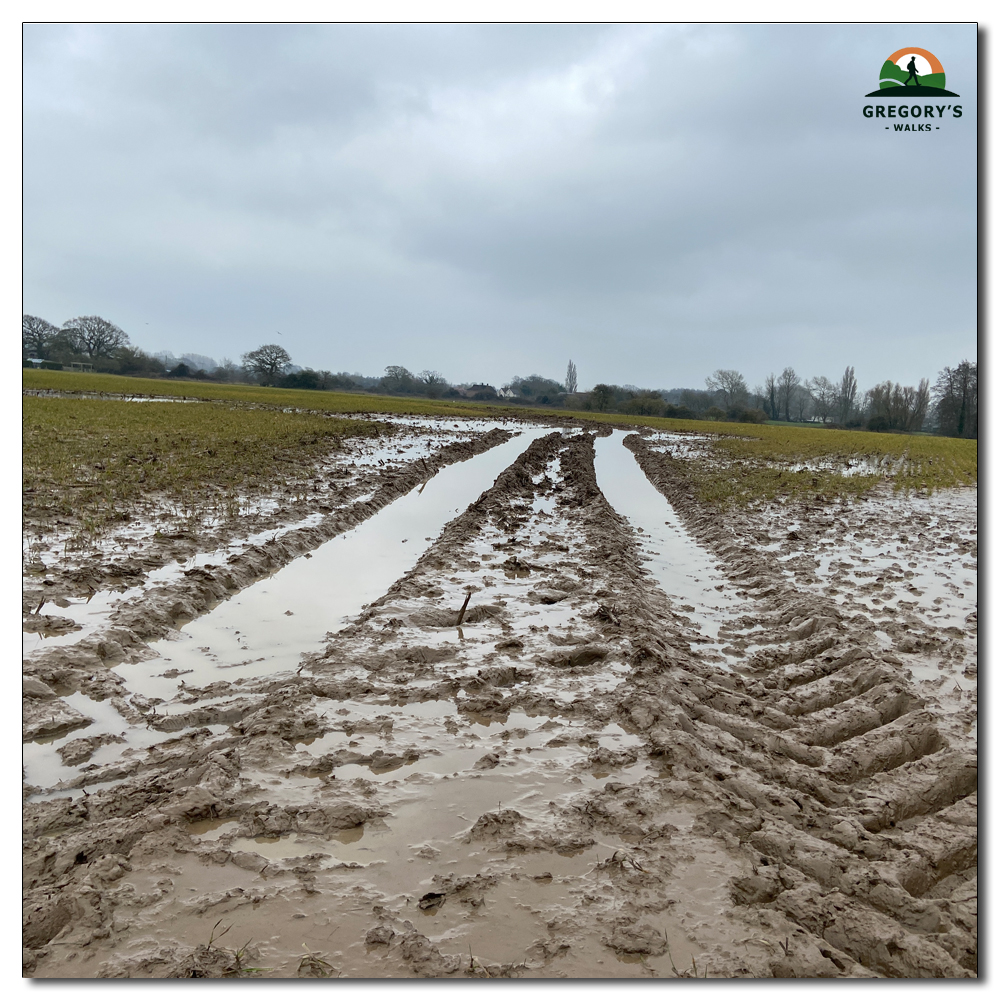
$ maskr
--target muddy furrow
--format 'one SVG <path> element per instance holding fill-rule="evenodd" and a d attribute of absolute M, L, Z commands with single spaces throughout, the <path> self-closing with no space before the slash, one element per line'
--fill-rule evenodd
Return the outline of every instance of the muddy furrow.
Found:
<path fill-rule="evenodd" d="M 711 683 L 699 686 L 682 666 L 669 672 L 646 671 L 650 690 L 657 690 L 657 717 L 648 728 L 672 771 L 709 773 L 718 787 L 720 803 L 741 820 L 723 822 L 720 830 L 756 855 L 754 873 L 733 883 L 733 899 L 746 906 L 776 910 L 874 972 L 888 976 L 962 977 L 976 971 L 975 830 L 967 818 L 975 814 L 976 758 L 971 748 L 953 748 L 941 730 L 941 719 L 925 705 L 894 656 L 882 656 L 869 637 L 870 623 L 854 621 L 831 601 L 803 598 L 786 583 L 779 583 L 766 555 L 748 554 L 733 543 L 724 523 L 700 510 L 676 464 L 634 436 L 627 441 L 648 477 L 682 514 L 700 540 L 714 551 L 725 568 L 758 598 L 764 633 L 753 636 L 757 648 L 736 680 L 745 696 L 720 700 Z M 774 967 L 797 975 L 793 953 L 779 959 Z M 916 830 L 934 828 L 933 840 L 913 835 Z"/>
<path fill-rule="evenodd" d="M 490 450 L 512 438 L 511 432 L 494 428 L 473 440 L 449 444 L 427 457 L 372 475 L 370 497 L 330 513 L 314 526 L 290 530 L 281 536 L 247 548 L 220 566 L 209 564 L 184 571 L 179 581 L 152 587 L 110 612 L 107 625 L 76 643 L 38 652 L 24 662 L 23 673 L 31 681 L 25 686 L 23 738 L 50 737 L 84 725 L 87 717 L 56 697 L 77 690 L 96 700 L 110 699 L 116 710 L 130 723 L 143 722 L 143 712 L 128 704 L 129 693 L 122 679 L 110 669 L 120 662 L 136 662 L 152 655 L 148 644 L 169 635 L 218 604 L 334 537 L 352 529 L 449 466 Z"/>
<path fill-rule="evenodd" d="M 627 662 L 637 651 L 620 622 L 659 619 L 661 644 L 667 636 L 664 625 L 672 616 L 665 602 L 638 585 L 641 575 L 634 541 L 618 516 L 607 504 L 594 482 L 592 439 L 585 435 L 567 437 L 557 432 L 534 442 L 474 504 L 452 521 L 411 570 L 340 635 L 324 654 L 307 660 L 310 673 L 329 676 L 335 663 L 353 673 L 363 663 L 368 675 L 394 677 L 401 697 L 414 697 L 414 682 L 442 678 L 427 690 L 436 696 L 444 694 L 484 716 L 507 714 L 512 704 L 584 713 L 590 700 L 578 697 L 564 706 L 544 691 L 567 678 L 600 671 L 610 658 Z M 566 624 L 566 635 L 552 635 L 552 626 L 528 625 L 526 635 L 519 619 L 526 613 Z M 509 676 L 531 684 L 505 695 L 503 680 Z M 552 515 L 531 506 L 539 497 L 551 498 Z M 484 650 L 483 632 L 499 640 Z M 417 635 L 423 642 L 417 648 L 410 644 Z M 680 625 L 670 639 L 679 642 Z M 609 537 L 608 525 L 620 528 Z"/>

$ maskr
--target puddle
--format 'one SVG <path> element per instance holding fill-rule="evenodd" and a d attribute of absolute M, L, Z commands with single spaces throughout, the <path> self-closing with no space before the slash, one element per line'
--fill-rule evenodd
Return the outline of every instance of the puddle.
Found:
<path fill-rule="evenodd" d="M 151 939 L 197 946 L 221 927 L 231 927 L 222 943 L 253 941 L 266 977 L 292 978 L 305 951 L 323 956 L 339 976 L 408 978 L 420 973 L 404 962 L 399 936 L 414 929 L 443 955 L 459 956 L 472 969 L 510 964 L 529 977 L 672 977 L 672 969 L 705 968 L 706 955 L 721 948 L 723 956 L 747 952 L 764 968 L 761 950 L 729 916 L 728 881 L 746 866 L 722 846 L 688 834 L 695 815 L 684 806 L 665 808 L 656 821 L 674 824 L 673 842 L 640 856 L 659 873 L 646 877 L 613 862 L 636 851 L 629 839 L 598 831 L 589 845 L 561 850 L 542 846 L 510 851 L 494 840 L 470 840 L 463 834 L 480 814 L 496 807 L 496 785 L 485 778 L 477 783 L 436 782 L 437 793 L 395 803 L 386 818 L 324 836 L 300 833 L 256 837 L 238 836 L 239 824 L 232 820 L 205 820 L 187 825 L 194 844 L 257 856 L 261 864 L 208 864 L 192 853 L 173 853 L 128 874 L 139 899 L 155 890 L 156 905 L 134 909 L 127 897 L 119 910 L 123 934 L 86 950 L 58 941 L 35 975 L 95 975 L 97 963 L 113 955 L 141 954 Z M 631 877 L 646 878 L 652 895 L 639 921 L 669 939 L 671 954 L 643 956 L 608 945 L 617 914 L 632 913 Z M 540 782 L 502 804 L 530 817 L 545 815 L 552 800 L 567 792 L 559 783 Z M 377 925 L 392 928 L 392 947 L 366 941 L 366 932 Z M 305 887 L 296 861 L 315 855 Z"/>
<path fill-rule="evenodd" d="M 66 392 L 49 389 L 36 389 L 22 388 L 22 395 L 27 397 L 46 398 L 90 399 L 92 400 L 140 403 L 190 403 L 219 402 L 219 400 L 212 400 L 189 397 L 183 397 L 140 395 L 98 392 Z"/>
<path fill-rule="evenodd" d="M 22 649 L 25 656 L 42 649 L 73 644 L 91 635 L 107 623 L 109 615 L 120 602 L 141 594 L 141 588 L 131 588 L 123 591 L 99 591 L 86 600 L 63 599 L 57 602 L 47 602 L 38 608 L 38 613 L 69 619 L 81 627 L 76 630 L 59 635 L 50 635 L 34 632 L 22 632 Z"/>
<path fill-rule="evenodd" d="M 219 819 L 210 819 L 190 822 L 188 826 L 188 833 L 202 841 L 214 841 L 227 834 L 235 833 L 239 825 L 238 821 Z"/>
<path fill-rule="evenodd" d="M 35 975 L 94 977 L 99 964 L 113 956 L 134 957 L 148 951 L 151 940 L 199 946 L 227 927 L 219 946 L 236 948 L 252 940 L 265 978 L 293 978 L 305 952 L 325 957 L 334 976 L 412 978 L 417 972 L 402 960 L 399 943 L 407 925 L 428 938 L 437 952 L 460 957 L 459 979 L 463 969 L 499 971 L 498 964 L 520 967 L 515 974 L 531 977 L 671 977 L 671 961 L 666 955 L 644 958 L 605 946 L 608 927 L 594 921 L 589 911 L 620 896 L 619 875 L 606 861 L 626 845 L 613 838 L 602 838 L 593 846 L 569 856 L 550 851 L 488 857 L 468 845 L 450 862 L 448 882 L 431 881 L 439 866 L 414 853 L 396 870 L 368 864 L 362 870 L 337 868 L 329 859 L 315 871 L 315 890 L 308 894 L 281 865 L 315 846 L 293 836 L 262 844 L 263 837 L 236 841 L 230 848 L 253 850 L 262 857 L 261 872 L 241 871 L 236 889 L 232 866 L 208 864 L 191 855 L 178 855 L 127 876 L 140 895 L 149 894 L 160 901 L 153 908 L 135 911 L 125 898 L 114 943 L 97 941 L 87 949 L 58 941 Z M 739 868 L 722 850 L 693 850 L 669 878 L 669 891 L 682 902 L 646 919 L 669 938 L 673 962 L 681 969 L 704 968 L 704 951 L 717 944 L 743 951 L 747 932 L 719 914 L 726 904 L 726 882 Z M 377 925 L 394 927 L 392 946 L 365 943 L 365 931 Z M 422 908 L 418 902 L 433 892 L 441 895 L 438 905 Z M 259 893 L 268 903 L 258 908 Z M 338 837 L 329 846 L 343 846 Z"/>
<path fill-rule="evenodd" d="M 610 504 L 633 525 L 639 534 L 644 564 L 664 592 L 676 602 L 680 610 L 706 635 L 717 641 L 720 628 L 728 618 L 739 615 L 745 606 L 732 592 L 732 586 L 720 570 L 713 556 L 690 536 L 668 500 L 650 483 L 630 452 L 621 444 L 627 432 L 617 430 L 610 436 L 595 441 L 596 459 L 595 464 L 598 484 Z"/>
<path fill-rule="evenodd" d="M 929 497 L 909 495 L 881 487 L 860 501 L 842 504 L 816 519 L 801 520 L 779 509 L 763 514 L 773 542 L 763 548 L 775 553 L 786 577 L 798 588 L 821 593 L 847 608 L 853 605 L 869 613 L 891 615 L 914 614 L 933 627 L 967 630 L 969 614 L 977 608 L 978 593 L 977 556 L 972 549 L 977 540 L 978 497 L 976 488 L 941 490 Z M 787 535 L 806 534 L 806 544 Z M 885 648 L 885 638 L 877 636 Z"/>
<path fill-rule="evenodd" d="M 180 639 L 155 643 L 159 658 L 115 667 L 132 693 L 166 701 L 156 706 L 157 715 L 181 714 L 218 700 L 214 696 L 196 701 L 172 701 L 185 687 L 260 676 L 296 668 L 304 652 L 321 647 L 326 633 L 339 629 L 367 603 L 379 597 L 417 560 L 427 544 L 458 513 L 477 498 L 533 440 L 552 431 L 533 426 L 501 446 L 445 469 L 353 530 L 334 539 L 244 591 L 186 627 Z M 129 726 L 109 704 L 74 704 L 73 699 L 91 702 L 81 694 L 66 699 L 97 722 L 45 744 L 28 744 L 24 750 L 26 781 L 43 788 L 74 779 L 80 769 L 64 765 L 56 752 L 69 739 L 126 731 L 128 745 L 141 748 L 171 737 L 171 733 Z M 59 611 L 86 626 L 67 637 L 72 642 L 94 630 L 105 618 L 119 601 L 129 596 L 108 591 L 85 602 L 71 602 Z M 186 567 L 212 559 L 205 554 L 184 564 L 173 563 L 151 574 L 152 582 L 162 582 Z M 120 745 L 98 749 L 90 763 L 112 763 L 120 752 Z"/>
<path fill-rule="evenodd" d="M 890 457 L 864 456 L 857 458 L 843 458 L 805 461 L 786 465 L 774 463 L 770 467 L 783 469 L 790 472 L 808 471 L 815 472 L 834 472 L 844 476 L 871 476 L 890 477 L 903 468 L 906 463 L 906 459 L 894 459 Z"/>
<path fill-rule="evenodd" d="M 81 784 L 81 776 L 90 770 L 117 763 L 122 760 L 124 751 L 146 749 L 176 738 L 178 734 L 134 726 L 124 720 L 109 702 L 97 702 L 78 691 L 61 699 L 93 720 L 92 724 L 53 737 L 43 738 L 23 744 L 22 761 L 24 780 L 28 784 L 55 791 L 31 796 L 29 801 L 70 794 L 74 796 L 82 794 L 78 788 L 68 789 L 60 783 Z M 66 765 L 58 751 L 71 741 L 105 735 L 120 736 L 123 742 L 114 742 L 98 747 L 88 759 L 80 765 Z M 113 780 L 92 784 L 82 782 L 88 791 L 101 787 L 110 787 L 117 782 Z M 204 727 L 217 736 L 228 730 L 228 726 L 215 724 Z"/>
<path fill-rule="evenodd" d="M 35 632 L 24 632 L 22 642 L 23 656 L 45 649 L 73 644 L 91 635 L 108 624 L 110 616 L 122 603 L 139 597 L 146 591 L 152 588 L 177 582 L 187 572 L 197 567 L 225 564 L 230 557 L 241 553 L 250 547 L 280 538 L 289 532 L 316 526 L 327 516 L 321 513 L 314 513 L 289 524 L 255 533 L 222 548 L 196 554 L 186 559 L 173 561 L 149 571 L 142 586 L 116 590 L 98 591 L 85 600 L 65 599 L 43 603 L 36 609 L 36 613 L 68 618 L 80 626 L 77 630 L 63 634 L 53 635 Z"/>
<path fill-rule="evenodd" d="M 224 564 L 230 556 L 243 552 L 248 547 L 281 537 L 287 532 L 316 525 L 338 507 L 362 503 L 373 495 L 357 492 L 369 472 L 404 462 L 411 463 L 427 457 L 446 445 L 470 440 L 493 429 L 538 430 L 537 425 L 501 420 L 468 420 L 456 425 L 445 420 L 412 417 L 394 419 L 390 422 L 410 429 L 409 437 L 391 434 L 379 438 L 351 440 L 318 464 L 317 478 L 332 485 L 330 495 L 310 495 L 313 501 L 323 500 L 323 513 L 317 512 L 284 524 L 280 514 L 290 503 L 286 491 L 275 496 L 235 497 L 239 518 L 252 522 L 260 517 L 279 521 L 275 526 L 244 535 L 236 539 L 222 544 L 186 559 L 174 560 L 148 573 L 141 587 L 111 589 L 96 593 L 86 600 L 45 601 L 35 612 L 71 619 L 82 627 L 67 634 L 28 632 L 23 637 L 23 655 L 78 642 L 106 624 L 109 616 L 122 601 L 137 597 L 150 587 L 176 581 L 183 572 L 207 563 Z M 153 498 L 144 510 L 136 510 L 130 523 L 117 526 L 114 535 L 90 540 L 81 547 L 76 529 L 26 533 L 23 544 L 23 558 L 29 574 L 43 575 L 46 565 L 66 562 L 71 549 L 90 559 L 102 551 L 109 559 L 141 557 L 152 542 L 155 549 L 158 532 L 180 531 L 184 537 L 210 538 L 215 531 L 233 526 L 222 512 L 207 507 L 200 515 L 200 526 L 194 528 L 190 522 L 193 511 L 183 503 L 159 503 Z M 372 417 L 378 423 L 388 424 L 383 413 Z"/>
<path fill-rule="evenodd" d="M 719 439 L 718 435 L 690 433 L 659 432 L 650 435 L 649 440 L 650 447 L 657 451 L 666 453 L 677 459 L 687 460 L 709 455 L 711 450 L 712 442 Z"/>

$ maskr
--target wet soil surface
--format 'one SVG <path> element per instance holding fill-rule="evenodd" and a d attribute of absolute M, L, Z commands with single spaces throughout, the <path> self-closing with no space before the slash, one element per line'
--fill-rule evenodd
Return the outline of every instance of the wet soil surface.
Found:
<path fill-rule="evenodd" d="M 85 517 L 54 517 L 45 504 L 28 497 L 24 510 L 24 611 L 33 632 L 45 638 L 66 633 L 91 620 L 94 609 L 150 582 L 159 582 L 205 562 L 217 562 L 293 528 L 317 524 L 334 513 L 367 500 L 401 476 L 410 483 L 415 475 L 426 480 L 438 467 L 426 464 L 439 452 L 455 457 L 471 446 L 473 454 L 487 433 L 506 434 L 513 425 L 506 421 L 452 420 L 395 416 L 391 421 L 363 414 L 359 415 L 385 427 L 381 437 L 348 439 L 324 460 L 315 463 L 307 480 L 293 483 L 276 482 L 270 492 L 241 496 L 236 504 L 211 503 L 211 496 L 149 494 L 127 514 L 112 535 L 90 536 L 85 529 Z M 125 397 L 123 401 L 140 402 L 153 397 Z M 178 400 L 199 406 L 198 400 Z"/>
<path fill-rule="evenodd" d="M 320 520 L 108 603 L 86 636 L 52 622 L 25 661 L 25 970 L 35 977 L 975 977 L 977 968 L 976 505 L 970 490 L 913 499 L 876 492 L 863 501 L 772 504 L 723 516 L 697 502 L 669 436 L 509 427 L 430 451 L 422 478 L 412 463 L 365 475 L 371 495 Z"/>

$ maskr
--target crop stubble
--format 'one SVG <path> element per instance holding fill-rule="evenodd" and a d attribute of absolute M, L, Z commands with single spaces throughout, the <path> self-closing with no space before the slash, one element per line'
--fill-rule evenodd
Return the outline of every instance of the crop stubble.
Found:
<path fill-rule="evenodd" d="M 384 424 L 305 413 L 287 413 L 209 403 L 187 406 L 162 401 L 131 405 L 92 399 L 43 398 L 26 397 L 23 402 L 23 481 L 33 527 L 44 530 L 46 523 L 60 517 L 78 519 L 80 530 L 96 536 L 131 518 L 145 498 L 161 496 L 191 508 L 226 510 L 246 494 L 280 485 L 301 487 L 311 476 L 313 462 L 340 446 L 344 438 L 376 437 L 390 430 Z"/>

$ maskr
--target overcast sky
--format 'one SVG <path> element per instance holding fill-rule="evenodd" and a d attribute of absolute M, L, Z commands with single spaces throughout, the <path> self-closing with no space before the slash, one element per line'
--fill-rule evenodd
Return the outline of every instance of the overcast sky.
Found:
<path fill-rule="evenodd" d="M 449 380 L 500 383 L 535 372 L 561 380 L 572 357 L 584 389 L 599 381 L 654 387 L 700 386 L 715 368 L 738 368 L 752 385 L 789 364 L 804 378 L 855 366 L 862 388 L 887 378 L 910 384 L 976 353 L 976 26 L 911 26 L 446 26 L 30 25 L 25 29 L 24 310 L 58 325 L 77 314 L 98 314 L 119 324 L 142 348 L 232 357 L 270 341 L 283 344 L 300 366 L 378 374 L 389 364 L 441 371 Z M 861 114 L 887 55 L 908 44 L 931 50 L 941 61 L 965 114 L 930 132 L 898 134 Z"/>

